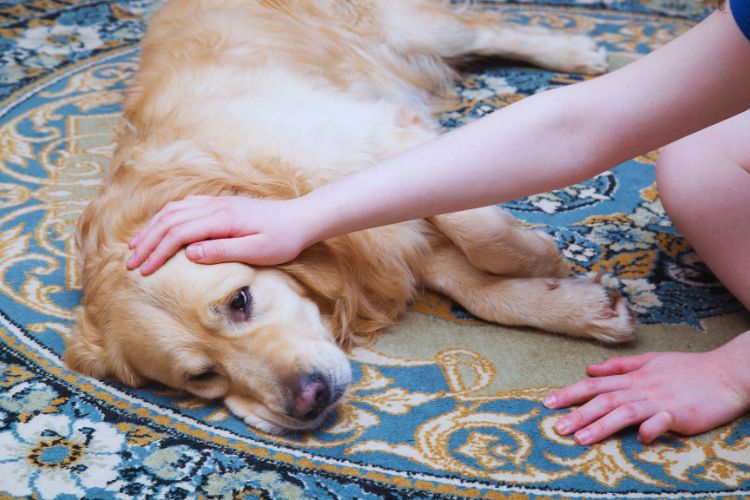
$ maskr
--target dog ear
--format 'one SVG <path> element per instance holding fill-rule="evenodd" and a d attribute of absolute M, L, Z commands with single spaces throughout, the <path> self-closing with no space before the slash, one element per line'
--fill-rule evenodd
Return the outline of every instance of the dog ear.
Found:
<path fill-rule="evenodd" d="M 328 318 L 335 338 L 340 344 L 348 337 L 347 333 L 351 328 L 351 315 L 356 311 L 353 302 L 355 298 L 349 291 L 351 286 L 345 278 L 344 266 L 338 261 L 328 241 L 311 246 L 292 262 L 279 267 L 301 283 L 312 299 L 318 306 L 323 316 Z"/>
<path fill-rule="evenodd" d="M 291 263 L 280 267 L 299 281 L 309 292 L 312 298 L 318 305 L 323 316 L 329 319 L 336 341 L 345 349 L 369 342 L 378 331 L 391 324 L 404 309 L 414 292 L 413 278 L 408 268 L 379 259 L 376 252 L 372 252 L 372 235 L 364 231 L 330 239 L 310 247 Z"/>
<path fill-rule="evenodd" d="M 84 375 L 99 379 L 111 378 L 133 387 L 141 386 L 145 381 L 134 373 L 123 356 L 105 347 L 106 343 L 105 336 L 96 324 L 89 319 L 86 309 L 82 307 L 78 311 L 77 324 L 72 334 L 65 339 L 66 347 L 64 358 L 69 368 Z"/>

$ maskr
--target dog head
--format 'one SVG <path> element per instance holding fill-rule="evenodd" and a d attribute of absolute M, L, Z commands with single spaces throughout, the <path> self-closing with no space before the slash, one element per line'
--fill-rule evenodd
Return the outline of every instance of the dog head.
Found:
<path fill-rule="evenodd" d="M 290 264 L 273 268 L 257 268 L 237 263 L 206 265 L 192 263 L 181 251 L 150 277 L 125 269 L 129 253 L 126 241 L 166 202 L 191 194 L 228 194 L 280 198 L 297 196 L 307 188 L 276 163 L 267 168 L 281 174 L 271 180 L 258 171 L 251 175 L 248 170 L 226 173 L 228 162 L 194 154 L 187 156 L 149 158 L 119 163 L 105 187 L 85 210 L 78 227 L 78 243 L 83 259 L 84 295 L 75 333 L 67 340 L 66 361 L 72 369 L 96 378 L 112 378 L 134 387 L 154 381 L 209 399 L 222 399 L 231 410 L 249 424 L 265 432 L 278 433 L 292 429 L 311 429 L 320 425 L 351 384 L 351 369 L 343 350 L 370 337 L 393 321 L 416 291 L 414 272 L 425 246 L 418 223 L 389 227 L 335 238 L 309 248 Z M 171 165 L 167 174 L 161 175 L 156 165 Z M 253 181 L 238 185 L 236 179 Z"/>
<path fill-rule="evenodd" d="M 223 399 L 231 410 L 255 428 L 272 433 L 317 427 L 335 406 L 351 383 L 351 369 L 328 320 L 322 316 L 319 304 L 310 298 L 314 293 L 282 270 L 230 263 L 208 266 L 192 263 L 181 251 L 155 273 L 144 278 L 139 272 L 125 269 L 129 251 L 126 241 L 167 201 L 181 198 L 190 193 L 290 197 L 299 189 L 293 176 L 284 177 L 285 181 L 274 182 L 257 173 L 255 181 L 240 186 L 233 180 L 249 178 L 226 171 L 230 162 L 184 147 L 151 149 L 116 157 L 110 179 L 86 209 L 79 222 L 77 237 L 83 264 L 84 295 L 75 332 L 67 340 L 66 361 L 72 369 L 96 378 L 111 378 L 135 387 L 154 381 L 209 399 Z M 312 280 L 332 279 L 336 273 Z"/>
<path fill-rule="evenodd" d="M 286 273 L 275 269 L 254 269 L 247 265 L 232 263 L 205 266 L 192 263 L 181 252 L 151 276 L 143 278 L 138 272 L 115 273 L 114 279 L 87 296 L 79 317 L 78 330 L 67 346 L 66 359 L 74 369 L 98 378 L 113 378 L 134 386 L 153 380 L 207 399 L 223 399 L 229 408 L 249 424 L 265 432 L 278 433 L 288 429 L 307 429 L 317 427 L 345 392 L 351 381 L 350 365 L 315 302 L 308 298 L 302 286 Z"/>

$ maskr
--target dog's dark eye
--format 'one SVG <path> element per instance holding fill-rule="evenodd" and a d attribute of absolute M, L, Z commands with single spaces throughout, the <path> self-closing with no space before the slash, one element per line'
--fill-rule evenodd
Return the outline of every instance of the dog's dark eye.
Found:
<path fill-rule="evenodd" d="M 230 314 L 235 321 L 240 321 L 247 320 L 250 318 L 252 306 L 252 299 L 248 287 L 244 287 L 237 292 L 229 303 Z"/>
<path fill-rule="evenodd" d="M 201 373 L 190 376 L 190 381 L 195 382 L 206 382 L 214 378 L 218 374 L 214 371 L 209 370 Z"/>

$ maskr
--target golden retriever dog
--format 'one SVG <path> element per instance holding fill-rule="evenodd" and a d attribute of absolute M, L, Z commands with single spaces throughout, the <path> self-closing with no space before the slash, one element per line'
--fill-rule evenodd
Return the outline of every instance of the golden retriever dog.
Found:
<path fill-rule="evenodd" d="M 77 236 L 83 261 L 84 296 L 76 330 L 67 345 L 66 360 L 71 368 L 92 377 L 115 379 L 133 387 L 154 381 L 204 398 L 220 399 L 250 426 L 269 433 L 316 428 L 351 385 L 351 369 L 344 352 L 390 325 L 424 287 L 453 298 L 479 318 L 507 325 L 524 325 L 570 335 L 614 342 L 631 339 L 635 325 L 624 298 L 613 298 L 596 280 L 566 278 L 565 266 L 552 237 L 524 228 L 497 206 L 357 232 L 318 243 L 287 265 L 257 268 L 237 263 L 199 265 L 179 253 L 151 276 L 127 270 L 128 242 L 163 205 L 190 195 L 235 195 L 280 199 L 291 198 L 437 136 L 441 130 L 433 113 L 451 97 L 456 63 L 469 56 L 498 56 L 564 71 L 594 73 L 604 71 L 606 55 L 587 37 L 501 23 L 491 12 L 453 11 L 443 2 L 417 0 L 175 0 L 155 15 L 143 43 L 140 67 L 126 94 L 123 119 L 108 179 L 82 215 Z"/>

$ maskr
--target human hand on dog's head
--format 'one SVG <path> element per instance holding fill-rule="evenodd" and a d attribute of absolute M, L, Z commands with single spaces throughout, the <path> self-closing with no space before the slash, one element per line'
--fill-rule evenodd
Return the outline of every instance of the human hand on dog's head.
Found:
<path fill-rule="evenodd" d="M 187 244 L 186 255 L 194 262 L 208 264 L 223 262 L 239 262 L 258 265 L 276 265 L 292 260 L 305 248 L 315 241 L 310 232 L 311 225 L 306 219 L 307 212 L 299 208 L 294 200 L 265 200 L 239 196 L 189 196 L 182 200 L 170 202 L 157 213 L 128 244 L 134 253 L 127 263 L 129 269 L 139 268 L 143 276 L 154 272 L 181 248 Z"/>

